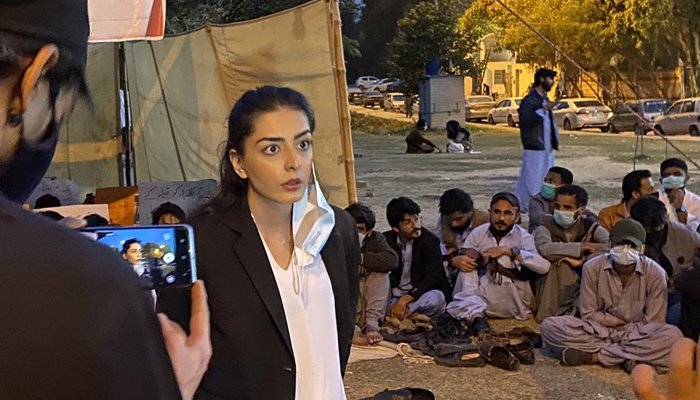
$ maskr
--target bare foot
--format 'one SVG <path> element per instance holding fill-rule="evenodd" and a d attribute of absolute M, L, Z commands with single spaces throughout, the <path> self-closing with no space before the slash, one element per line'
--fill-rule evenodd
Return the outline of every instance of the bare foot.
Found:
<path fill-rule="evenodd" d="M 383 340 L 383 336 L 378 332 L 373 330 L 368 330 L 366 333 L 366 338 L 369 344 L 371 345 L 375 345 L 379 343 Z"/>
<path fill-rule="evenodd" d="M 360 332 L 356 332 L 353 334 L 352 343 L 354 345 L 365 346 L 369 346 L 368 338 L 366 335 Z"/>

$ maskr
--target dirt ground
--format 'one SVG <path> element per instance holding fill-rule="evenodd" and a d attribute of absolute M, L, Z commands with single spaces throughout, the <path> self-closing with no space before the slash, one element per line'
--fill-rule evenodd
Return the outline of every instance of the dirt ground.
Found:
<path fill-rule="evenodd" d="M 457 186 L 471 194 L 478 208 L 486 209 L 491 196 L 499 191 L 513 191 L 520 167 L 521 149 L 517 129 L 484 125 L 468 125 L 473 141 L 481 154 L 439 154 L 413 155 L 405 154 L 404 132 L 396 132 L 396 123 L 386 128 L 371 128 L 377 133 L 353 130 L 359 200 L 369 205 L 377 215 L 377 230 L 389 229 L 385 218 L 385 206 L 391 198 L 403 195 L 413 198 L 422 208 L 424 226 L 433 229 L 436 221 L 438 200 L 443 191 Z M 409 386 L 431 389 L 441 400 L 460 399 L 593 399 L 597 400 L 634 399 L 628 375 L 619 369 L 590 366 L 573 368 L 560 366 L 557 361 L 538 353 L 536 365 L 522 367 L 516 372 L 508 372 L 489 366 L 482 368 L 451 368 L 434 365 L 406 365 L 399 356 L 389 360 L 359 362 L 349 366 L 345 381 L 349 399 L 360 399 L 385 389 Z M 590 208 L 597 212 L 603 207 L 618 202 L 621 196 L 621 178 L 633 168 L 636 139 L 632 134 L 613 135 L 590 132 L 562 132 L 561 150 L 556 154 L 556 163 L 574 171 L 575 182 L 587 189 L 590 199 Z M 667 157 L 680 156 L 658 138 L 645 137 L 644 154 L 636 159 L 636 167 L 650 169 L 658 181 L 659 163 Z M 691 158 L 700 160 L 700 140 L 686 136 L 671 138 Z M 396 114 L 353 107 L 353 112 L 410 122 Z M 444 150 L 447 140 L 442 131 L 430 131 L 427 136 Z M 700 191 L 700 171 L 691 166 L 690 190 Z M 495 328 L 506 330 L 515 324 L 511 321 L 496 321 Z M 366 121 L 357 125 L 366 130 L 374 125 Z"/>

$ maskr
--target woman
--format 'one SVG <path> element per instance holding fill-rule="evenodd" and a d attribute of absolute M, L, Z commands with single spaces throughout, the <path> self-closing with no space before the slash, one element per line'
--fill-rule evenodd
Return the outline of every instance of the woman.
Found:
<path fill-rule="evenodd" d="M 194 227 L 199 275 L 207 284 L 211 314 L 213 356 L 195 399 L 345 399 L 342 377 L 350 350 L 358 288 L 359 242 L 354 222 L 347 212 L 328 205 L 316 182 L 313 167 L 313 133 L 315 125 L 314 113 L 303 95 L 289 88 L 266 86 L 245 93 L 234 106 L 229 118 L 229 134 L 221 164 L 221 184 L 219 193 L 190 224 Z M 166 293 L 162 293 L 161 308 L 170 315 L 186 310 Z"/>

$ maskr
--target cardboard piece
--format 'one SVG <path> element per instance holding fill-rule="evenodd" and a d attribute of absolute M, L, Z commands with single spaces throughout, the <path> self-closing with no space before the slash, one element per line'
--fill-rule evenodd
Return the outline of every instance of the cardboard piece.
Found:
<path fill-rule="evenodd" d="M 79 204 L 83 202 L 79 198 L 80 192 L 79 186 L 74 182 L 68 179 L 48 178 L 43 178 L 37 187 L 26 202 L 32 208 L 34 208 L 35 203 L 38 198 L 46 194 L 50 194 L 56 197 L 60 200 L 62 206 Z"/>
<path fill-rule="evenodd" d="M 184 210 L 187 215 L 188 215 L 213 197 L 217 186 L 217 181 L 211 180 L 207 180 L 184 182 L 158 182 L 144 183 L 140 184 L 138 189 L 139 213 L 139 221 L 141 225 L 147 225 L 152 223 L 152 212 L 162 204 L 168 202 L 174 203 Z"/>
<path fill-rule="evenodd" d="M 130 226 L 135 224 L 135 220 L 137 207 L 136 198 L 138 191 L 138 187 L 133 186 L 131 187 L 122 187 L 102 188 L 96 189 L 95 200 L 95 204 L 107 204 L 109 209 L 110 223 L 121 226 Z"/>

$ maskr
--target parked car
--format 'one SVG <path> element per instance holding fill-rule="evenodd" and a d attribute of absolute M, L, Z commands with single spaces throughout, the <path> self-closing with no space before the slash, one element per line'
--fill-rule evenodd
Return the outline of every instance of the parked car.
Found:
<path fill-rule="evenodd" d="M 397 92 L 402 90 L 402 87 L 403 81 L 399 79 L 397 79 L 388 86 L 387 91 L 392 92 Z"/>
<path fill-rule="evenodd" d="M 495 106 L 496 103 L 491 96 L 476 95 L 474 96 L 465 97 L 465 121 L 480 121 L 487 118 L 489 110 Z"/>
<path fill-rule="evenodd" d="M 661 133 L 665 135 L 684 134 L 688 133 L 692 136 L 700 136 L 700 97 L 695 98 L 690 98 L 679 100 L 673 103 L 667 111 L 656 119 L 655 124 L 655 128 Z"/>
<path fill-rule="evenodd" d="M 358 88 L 353 86 L 349 86 L 351 87 L 348 87 L 348 99 L 349 103 L 354 105 L 358 104 L 362 104 L 362 91 Z"/>
<path fill-rule="evenodd" d="M 586 128 L 597 128 L 604 132 L 608 132 L 608 119 L 612 110 L 595 99 L 587 98 L 568 98 L 562 100 L 554 106 L 553 112 L 557 125 L 561 127 L 565 130 L 578 130 Z"/>
<path fill-rule="evenodd" d="M 403 93 L 394 92 L 392 93 L 387 93 L 384 97 L 383 108 L 388 111 L 397 111 L 401 112 L 405 111 L 405 97 Z"/>
<path fill-rule="evenodd" d="M 363 94 L 363 101 L 362 103 L 364 107 L 373 107 L 377 106 L 381 108 L 383 105 L 384 98 L 383 94 L 377 91 L 364 91 Z"/>
<path fill-rule="evenodd" d="M 515 127 L 519 120 L 518 109 L 522 100 L 521 96 L 516 98 L 507 98 L 502 100 L 493 108 L 489 110 L 487 118 L 488 122 L 492 124 L 503 123 L 507 123 L 508 126 Z"/>
<path fill-rule="evenodd" d="M 658 117 L 669 107 L 669 103 L 666 99 L 657 98 L 653 99 L 643 99 L 627 102 L 618 106 L 614 112 L 608 119 L 608 130 L 612 133 L 616 133 L 626 131 L 633 131 L 638 135 L 645 134 L 653 128 L 653 122 Z M 649 122 L 643 122 L 640 117 Z"/>
<path fill-rule="evenodd" d="M 390 86 L 396 81 L 396 79 L 390 78 L 385 78 L 380 80 L 376 83 L 368 87 L 367 90 L 374 91 L 386 92 L 388 91 Z"/>
<path fill-rule="evenodd" d="M 356 80 L 355 84 L 359 89 L 364 90 L 368 88 L 372 85 L 378 83 L 379 79 L 373 76 L 361 76 Z"/>

